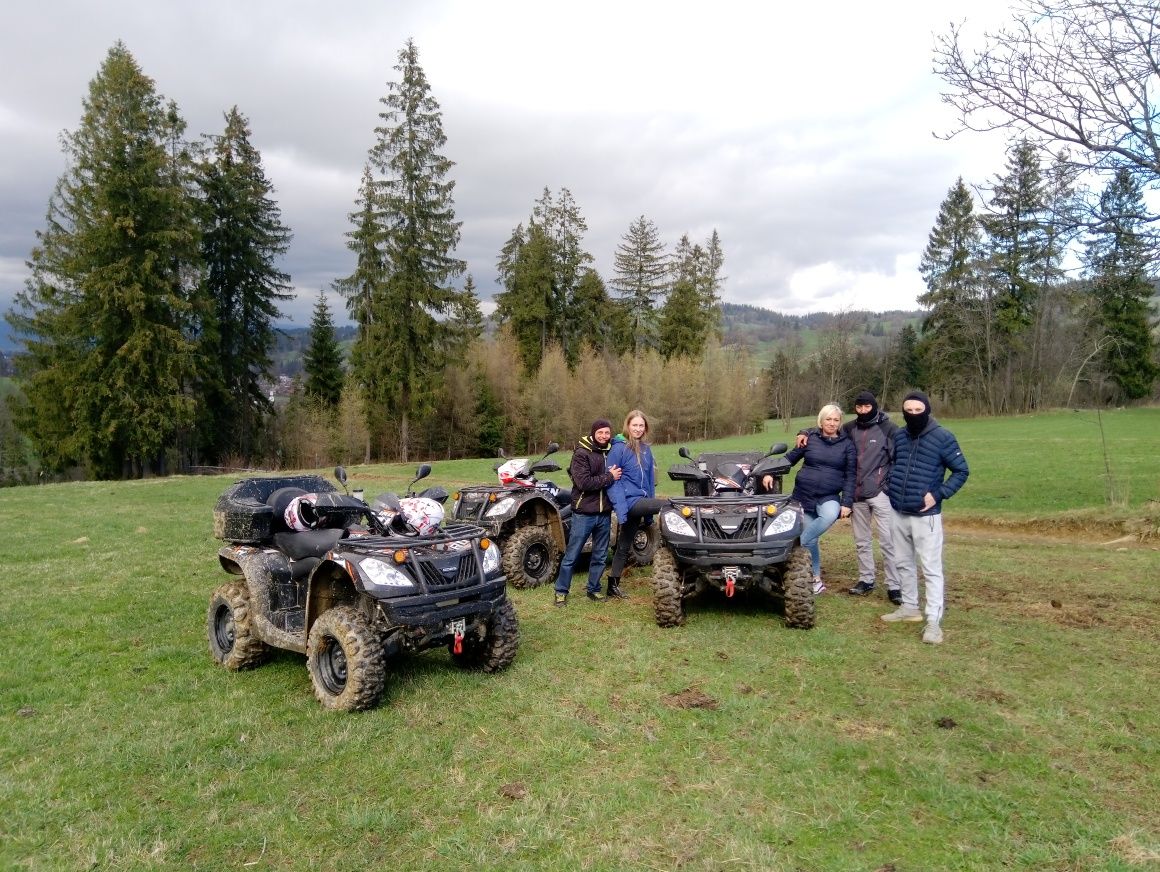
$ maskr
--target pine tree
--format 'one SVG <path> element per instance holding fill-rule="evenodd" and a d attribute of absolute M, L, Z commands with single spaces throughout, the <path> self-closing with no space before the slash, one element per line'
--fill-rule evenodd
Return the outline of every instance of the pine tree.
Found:
<path fill-rule="evenodd" d="M 533 208 L 533 219 L 538 222 L 550 244 L 552 271 L 552 293 L 550 310 L 551 338 L 559 343 L 570 368 L 574 366 L 578 358 L 582 332 L 586 325 L 578 318 L 575 309 L 576 296 L 581 279 L 594 257 L 583 248 L 583 235 L 589 229 L 569 188 L 562 188 L 555 199 L 546 186 L 540 199 Z"/>
<path fill-rule="evenodd" d="M 320 292 L 314 308 L 309 337 L 309 344 L 304 359 L 305 382 L 304 389 L 307 396 L 315 398 L 329 407 L 336 407 L 341 400 L 344 381 L 342 354 L 337 340 L 332 316 L 325 294 Z"/>
<path fill-rule="evenodd" d="M 704 349 L 706 337 L 700 294 L 694 281 L 688 277 L 681 277 L 674 283 L 665 304 L 659 313 L 657 333 L 659 352 L 667 360 L 677 357 L 696 358 Z"/>
<path fill-rule="evenodd" d="M 264 385 L 272 365 L 271 352 L 276 336 L 275 320 L 281 315 L 277 303 L 292 298 L 289 276 L 277 269 L 276 262 L 287 251 L 291 235 L 281 221 L 280 209 L 272 199 L 273 187 L 264 172 L 259 152 L 253 147 L 247 119 L 234 107 L 227 113 L 224 133 L 211 139 L 206 157 L 199 166 L 198 180 L 202 196 L 202 256 L 205 268 L 203 289 L 209 309 L 202 346 L 202 360 L 210 365 L 202 388 L 206 407 L 204 442 L 210 456 L 218 459 L 233 451 L 249 458 L 260 448 L 263 422 L 272 409 Z"/>
<path fill-rule="evenodd" d="M 628 319 L 632 337 L 633 350 L 637 353 L 648 347 L 657 347 L 657 333 L 658 307 L 670 285 L 670 268 L 657 228 L 652 221 L 641 215 L 627 230 L 615 252 L 613 277 L 609 285 L 619 295 Z"/>
<path fill-rule="evenodd" d="M 381 429 L 385 419 L 397 424 L 400 459 L 408 459 L 411 421 L 431 407 L 448 357 L 457 349 L 456 329 L 447 319 L 465 305 L 465 294 L 451 283 L 466 267 L 453 253 L 460 239 L 460 222 L 455 220 L 453 201 L 454 182 L 449 176 L 453 163 L 440 152 L 446 144 L 439 104 L 432 94 L 412 39 L 398 53 L 399 82 L 389 82 L 368 166 L 360 192 L 360 210 L 351 218 L 356 227 L 347 243 L 359 260 L 354 274 L 339 282 L 361 325 L 351 362 L 366 401 L 369 429 Z"/>
<path fill-rule="evenodd" d="M 551 241 L 538 223 L 532 218 L 526 231 L 519 224 L 503 248 L 498 264 L 500 281 L 505 290 L 495 296 L 497 316 L 501 323 L 507 324 L 516 342 L 523 369 L 528 374 L 535 373 L 555 336 L 553 314 L 556 299 L 555 272 Z"/>
<path fill-rule="evenodd" d="M 1144 228 L 1147 212 L 1139 184 L 1129 170 L 1121 167 L 1107 184 L 1099 200 L 1097 233 L 1086 248 L 1086 265 L 1097 310 L 1096 325 L 1102 335 L 1096 339 L 1103 345 L 1103 370 L 1115 389 L 1114 400 L 1136 400 L 1150 396 L 1160 372 L 1157 362 L 1157 346 L 1150 327 L 1150 302 L 1155 290 L 1147 274 L 1155 254 L 1150 248 Z"/>
<path fill-rule="evenodd" d="M 980 280 L 981 234 L 971 194 L 960 176 L 943 201 L 920 262 L 919 270 L 928 289 L 917 301 L 926 311 L 922 326 L 923 338 L 923 354 L 930 362 L 930 389 L 945 394 L 952 390 L 961 390 L 970 373 L 977 375 L 973 362 L 980 353 L 985 372 L 993 368 L 994 349 L 993 324 L 980 304 Z M 902 385 L 913 386 L 919 383 L 904 380 Z"/>
<path fill-rule="evenodd" d="M 89 87 L 79 128 L 61 137 L 68 164 L 50 200 L 46 224 L 31 255 L 31 276 L 7 317 L 23 343 L 22 371 L 25 399 L 18 420 L 48 468 L 81 462 L 102 478 L 162 471 L 194 419 L 195 402 L 189 391 L 196 373 L 194 296 L 198 279 L 198 237 L 190 188 L 191 160 L 183 139 L 184 126 L 173 103 L 165 104 L 124 45 L 115 43 Z"/>

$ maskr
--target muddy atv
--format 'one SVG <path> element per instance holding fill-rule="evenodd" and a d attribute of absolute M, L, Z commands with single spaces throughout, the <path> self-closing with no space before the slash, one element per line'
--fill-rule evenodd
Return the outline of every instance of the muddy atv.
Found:
<path fill-rule="evenodd" d="M 570 490 L 560 488 L 550 481 L 538 479 L 537 474 L 559 471 L 562 467 L 547 458 L 560 449 L 558 443 L 551 441 L 541 459 L 529 464 L 526 459 L 513 459 L 495 467 L 501 480 L 497 485 L 464 486 L 453 494 L 452 518 L 457 521 L 475 524 L 485 529 L 492 540 L 499 544 L 505 573 L 510 583 L 516 588 L 531 588 L 554 580 L 566 546 L 567 523 L 570 527 Z"/>
<path fill-rule="evenodd" d="M 809 553 L 798 543 L 804 521 L 800 504 L 780 492 L 783 477 L 790 467 L 782 456 L 787 447 L 780 443 L 764 454 L 757 452 L 741 461 L 745 474 L 739 475 L 737 453 L 703 454 L 693 460 L 685 447 L 679 451 L 690 463 L 674 465 L 669 471 L 670 479 L 682 482 L 687 496 L 672 499 L 672 506 L 661 511 L 658 526 L 662 539 L 653 561 L 654 608 L 657 626 L 672 627 L 685 623 L 685 601 L 716 589 L 730 599 L 740 594 L 764 597 L 782 606 L 786 627 L 808 629 L 815 625 L 815 609 Z M 753 493 L 766 474 L 772 475 L 775 484 L 769 493 Z"/>
<path fill-rule="evenodd" d="M 222 584 L 211 596 L 207 616 L 208 642 L 213 659 L 230 671 L 259 666 L 276 647 L 304 654 L 315 696 L 326 709 L 351 711 L 375 707 L 384 691 L 389 658 L 445 646 L 457 664 L 491 673 L 512 663 L 519 645 L 518 618 L 508 597 L 499 549 L 478 526 L 454 522 L 418 533 L 395 495 L 381 495 L 372 507 L 357 496 L 341 493 L 322 476 L 302 476 L 241 479 L 224 492 L 214 508 L 214 534 L 227 543 L 219 549 L 219 564 L 236 579 Z M 335 474 L 345 486 L 345 473 L 339 468 Z M 305 527 L 286 520 L 306 519 Z"/>
<path fill-rule="evenodd" d="M 499 543 L 508 580 L 516 588 L 532 588 L 554 581 L 564 554 L 571 525 L 571 490 L 558 487 L 552 481 L 540 479 L 536 474 L 560 471 L 562 467 L 548 458 L 560 449 L 558 442 L 550 442 L 543 456 L 532 464 L 524 459 L 509 460 L 500 453 L 506 462 L 495 466 L 500 484 L 464 486 L 455 493 L 452 514 L 454 519 L 480 525 L 486 529 L 493 540 Z M 637 565 L 649 565 L 660 539 L 655 527 L 637 532 L 630 556 Z M 614 518 L 610 546 L 616 546 L 617 525 Z M 584 547 L 585 553 L 591 552 L 589 541 Z"/>

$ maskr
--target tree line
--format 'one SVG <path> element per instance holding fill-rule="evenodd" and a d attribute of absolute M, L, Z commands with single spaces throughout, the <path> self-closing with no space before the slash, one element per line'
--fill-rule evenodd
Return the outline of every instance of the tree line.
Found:
<path fill-rule="evenodd" d="M 610 294 L 583 245 L 586 223 L 570 191 L 546 189 L 498 255 L 497 332 L 487 336 L 473 278 L 455 253 L 461 234 L 440 111 L 411 40 L 399 51 L 349 218 L 350 273 L 333 282 L 356 329 L 348 356 L 341 353 L 324 293 L 315 307 L 299 391 L 285 407 L 275 407 L 268 388 L 281 304 L 293 288 L 279 264 L 291 241 L 245 117 L 236 106 L 227 112 L 223 132 L 190 140 L 176 103 L 161 96 L 121 41 L 112 46 L 87 92 L 79 125 L 61 136 L 67 167 L 55 187 L 29 260 L 30 277 L 5 316 L 22 348 L 14 357 L 18 389 L 5 405 L 1 465 L 10 479 L 14 470 L 77 471 L 102 479 L 157 474 L 203 466 L 293 465 L 318 455 L 317 444 L 333 449 L 324 460 L 408 459 L 412 454 L 494 452 L 501 444 L 515 450 L 565 436 L 556 426 L 584 432 L 579 419 L 618 411 L 591 401 L 574 419 L 552 408 L 549 398 L 593 393 L 577 377 L 621 386 L 608 398 L 625 407 L 647 403 L 650 393 L 636 375 L 648 371 L 661 387 L 681 375 L 694 393 L 715 379 L 703 371 L 716 352 L 724 254 L 716 231 L 702 245 L 683 236 L 673 252 L 665 252 L 654 224 L 643 216 L 631 225 L 618 249 Z M 729 392 L 722 391 L 665 415 L 667 431 L 711 435 L 750 425 L 761 403 L 728 404 Z M 752 391 L 756 366 L 738 381 Z"/>

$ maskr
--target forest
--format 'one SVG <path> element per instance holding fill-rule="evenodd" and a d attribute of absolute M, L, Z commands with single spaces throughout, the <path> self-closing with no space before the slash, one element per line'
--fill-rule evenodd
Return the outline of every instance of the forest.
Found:
<path fill-rule="evenodd" d="M 233 106 L 220 133 L 191 137 L 176 105 L 162 96 L 122 43 L 114 44 L 90 85 L 78 126 L 61 137 L 66 160 L 29 259 L 31 276 L 5 317 L 19 347 L 1 359 L 0 479 L 9 484 L 59 477 L 127 478 L 211 468 L 279 468 L 433 457 L 493 456 L 499 449 L 531 451 L 553 439 L 569 444 L 594 417 L 648 408 L 658 441 L 752 433 L 768 416 L 788 420 L 831 400 L 845 406 L 857 390 L 872 389 L 889 410 L 909 388 L 923 387 L 947 415 L 1000 415 L 1060 406 L 1141 404 L 1157 400 L 1156 235 L 1146 196 L 1160 178 L 1160 155 L 1118 151 L 1015 124 L 1005 164 L 990 180 L 953 179 L 936 213 L 919 269 L 926 286 L 916 312 L 849 311 L 792 316 L 724 301 L 728 241 L 713 233 L 666 247 L 656 222 L 642 213 L 625 228 L 607 277 L 595 270 L 583 210 L 569 189 L 544 187 L 494 256 L 500 290 L 486 308 L 456 251 L 460 234 L 442 116 L 412 40 L 399 51 L 348 218 L 349 272 L 328 288 L 347 308 L 342 325 L 320 290 L 309 330 L 291 335 L 279 329 L 280 307 L 295 290 L 279 263 L 292 243 L 244 113 Z M 952 30 L 935 59 L 949 85 L 989 98 L 977 61 L 957 50 Z M 961 96 L 964 119 L 977 107 Z"/>

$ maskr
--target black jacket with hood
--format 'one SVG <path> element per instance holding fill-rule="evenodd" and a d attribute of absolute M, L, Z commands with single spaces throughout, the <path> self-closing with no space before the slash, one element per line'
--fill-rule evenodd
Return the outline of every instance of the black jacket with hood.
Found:
<path fill-rule="evenodd" d="M 595 515 L 611 514 L 612 504 L 606 490 L 615 480 L 610 472 L 606 471 L 606 460 L 611 447 L 611 442 L 604 446 L 599 446 L 591 434 L 580 438 L 571 460 L 568 471 L 574 485 L 571 501 L 573 511 L 578 514 Z"/>

